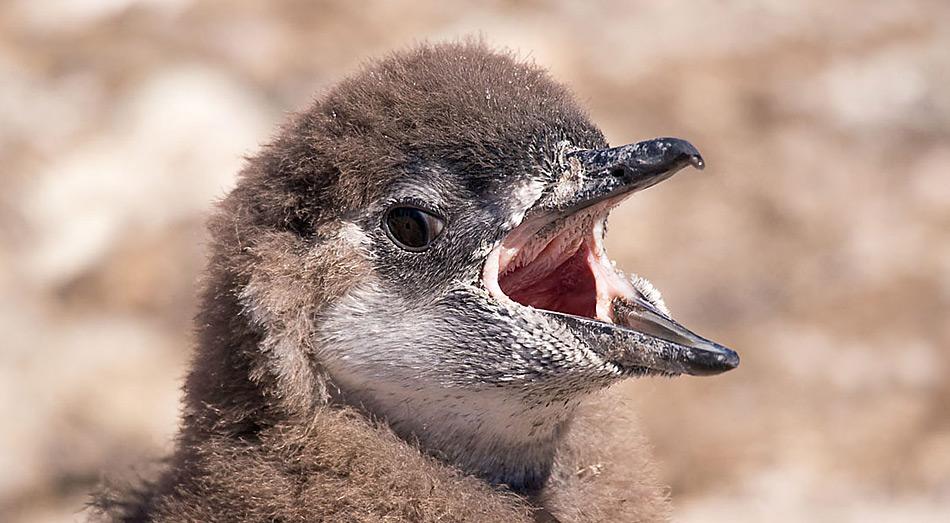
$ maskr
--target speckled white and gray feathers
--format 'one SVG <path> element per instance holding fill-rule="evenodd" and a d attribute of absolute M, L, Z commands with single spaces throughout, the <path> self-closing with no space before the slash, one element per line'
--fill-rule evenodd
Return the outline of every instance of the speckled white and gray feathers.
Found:
<path fill-rule="evenodd" d="M 472 473 L 492 481 L 530 490 L 539 488 L 548 474 L 563 431 L 585 394 L 601 389 L 621 376 L 620 371 L 587 348 L 572 332 L 529 307 L 499 303 L 476 285 L 463 285 L 427 303 L 404 303 L 376 282 L 362 283 L 321 316 L 317 338 L 318 356 L 346 402 L 360 405 L 382 418 L 399 434 L 419 440 L 425 449 Z"/>

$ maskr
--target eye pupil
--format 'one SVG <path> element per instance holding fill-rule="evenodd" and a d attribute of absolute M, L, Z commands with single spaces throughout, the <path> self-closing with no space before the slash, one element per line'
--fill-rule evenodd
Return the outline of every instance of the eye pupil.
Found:
<path fill-rule="evenodd" d="M 391 209 L 387 215 L 385 222 L 387 231 L 391 239 L 401 248 L 412 251 L 419 251 L 428 248 L 434 239 L 438 237 L 444 227 L 444 223 L 442 219 L 428 212 L 418 208 L 405 206 Z"/>

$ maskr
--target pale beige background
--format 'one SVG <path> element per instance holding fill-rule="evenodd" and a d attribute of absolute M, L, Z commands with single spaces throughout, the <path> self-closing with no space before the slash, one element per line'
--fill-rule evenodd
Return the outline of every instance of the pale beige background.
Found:
<path fill-rule="evenodd" d="M 480 31 L 490 43 L 519 50 L 569 83 L 614 144 L 666 134 L 686 137 L 701 148 L 710 167 L 682 175 L 631 200 L 614 215 L 608 244 L 622 266 L 653 279 L 680 320 L 742 352 L 742 367 L 720 378 L 641 381 L 627 385 L 675 494 L 678 521 L 950 521 L 950 147 L 950 3 L 942 1 L 871 1 L 459 2 L 199 2 L 195 0 L 10 0 L 0 4 L 0 412 L 0 521 L 66 521 L 79 518 L 85 495 L 101 474 L 162 454 L 175 430 L 179 384 L 189 351 L 196 276 L 203 266 L 203 219 L 212 201 L 228 191 L 245 154 L 252 154 L 284 116 L 368 58 L 423 38 L 445 39 Z"/>

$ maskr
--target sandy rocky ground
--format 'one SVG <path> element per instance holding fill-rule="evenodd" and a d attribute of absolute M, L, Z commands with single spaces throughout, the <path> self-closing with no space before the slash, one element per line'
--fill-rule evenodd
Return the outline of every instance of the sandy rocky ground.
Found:
<path fill-rule="evenodd" d="M 614 214 L 608 245 L 621 266 L 652 278 L 682 321 L 742 352 L 742 368 L 716 379 L 647 380 L 623 384 L 653 443 L 677 502 L 677 521 L 947 521 L 950 516 L 950 92 L 950 4 L 943 2 L 772 1 L 363 3 L 116 0 L 10 0 L 0 4 L 0 374 L 0 521 L 65 521 L 80 519 L 85 494 L 104 471 L 121 470 L 165 451 L 176 426 L 178 385 L 188 355 L 196 278 L 203 266 L 203 221 L 212 201 L 228 191 L 245 156 L 270 136 L 277 121 L 367 58 L 422 38 L 448 38 L 480 31 L 488 41 L 522 51 L 571 85 L 615 144 L 660 135 L 684 136 L 701 147 L 710 165 L 704 173 L 687 173 L 633 199 Z"/>

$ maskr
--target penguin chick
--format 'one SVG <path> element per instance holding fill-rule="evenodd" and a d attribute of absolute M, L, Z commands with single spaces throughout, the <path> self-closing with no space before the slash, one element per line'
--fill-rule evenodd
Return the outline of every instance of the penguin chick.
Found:
<path fill-rule="evenodd" d="M 618 521 L 664 519 L 668 506 L 643 444 L 630 438 L 622 406 L 593 394 L 624 378 L 649 375 L 714 374 L 737 366 L 737 354 L 687 330 L 670 317 L 658 293 L 645 279 L 628 279 L 609 261 L 602 245 L 607 215 L 619 202 L 689 166 L 703 168 L 700 152 L 682 139 L 662 138 L 611 148 L 566 90 L 538 68 L 473 42 L 419 47 L 379 60 L 340 84 L 291 122 L 249 163 L 211 221 L 212 253 L 198 323 L 198 345 L 186 383 L 183 419 L 175 453 L 161 476 L 136 488 L 106 491 L 97 502 L 101 514 L 124 520 L 197 521 Z"/>

